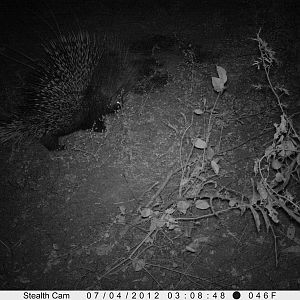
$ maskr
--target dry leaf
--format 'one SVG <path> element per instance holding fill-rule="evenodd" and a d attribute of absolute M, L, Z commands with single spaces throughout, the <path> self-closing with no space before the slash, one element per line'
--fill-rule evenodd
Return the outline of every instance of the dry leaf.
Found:
<path fill-rule="evenodd" d="M 207 209 L 211 206 L 209 204 L 206 200 L 197 200 L 195 204 L 196 208 L 203 210 Z"/>

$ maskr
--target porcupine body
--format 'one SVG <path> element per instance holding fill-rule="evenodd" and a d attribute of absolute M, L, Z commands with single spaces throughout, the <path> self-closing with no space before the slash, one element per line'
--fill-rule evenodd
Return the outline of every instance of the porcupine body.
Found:
<path fill-rule="evenodd" d="M 0 142 L 4 143 L 10 141 L 19 142 L 37 139 L 50 150 L 60 149 L 58 142 L 58 137 L 68 134 L 80 129 L 94 128 L 98 131 L 103 130 L 103 116 L 118 109 L 120 97 L 129 90 L 132 85 L 135 71 L 130 65 L 126 46 L 115 37 L 100 38 L 86 32 L 70 33 L 66 36 L 61 35 L 56 39 L 43 46 L 45 56 L 36 66 L 25 92 L 25 104 L 19 107 L 17 111 L 10 117 L 10 121 L 0 122 Z"/>

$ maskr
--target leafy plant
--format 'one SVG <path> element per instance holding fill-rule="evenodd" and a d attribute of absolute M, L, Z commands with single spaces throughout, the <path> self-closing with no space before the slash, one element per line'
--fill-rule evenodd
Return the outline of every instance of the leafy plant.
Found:
<path fill-rule="evenodd" d="M 300 139 L 298 134 L 293 126 L 292 120 L 288 116 L 282 103 L 281 98 L 284 94 L 289 95 L 288 90 L 283 87 L 279 87 L 274 85 L 271 79 L 270 72 L 273 67 L 278 61 L 275 56 L 275 52 L 260 36 L 260 30 L 254 40 L 258 43 L 258 47 L 260 52 L 260 57 L 253 64 L 259 69 L 263 69 L 266 76 L 267 82 L 269 87 L 276 99 L 281 112 L 280 123 L 274 123 L 275 131 L 272 143 L 265 151 L 264 155 L 255 161 L 254 171 L 258 178 L 256 185 L 257 195 L 252 199 L 254 204 L 263 214 L 268 229 L 270 225 L 265 215 L 266 212 L 273 222 L 278 223 L 279 221 L 277 217 L 278 214 L 277 209 L 280 207 L 290 216 L 295 220 L 300 223 L 300 205 L 288 190 L 288 186 L 292 179 L 300 183 Z"/>

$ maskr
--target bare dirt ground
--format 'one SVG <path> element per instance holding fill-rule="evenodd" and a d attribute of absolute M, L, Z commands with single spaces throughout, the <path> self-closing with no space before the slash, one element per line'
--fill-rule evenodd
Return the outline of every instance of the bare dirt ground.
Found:
<path fill-rule="evenodd" d="M 258 43 L 250 38 L 255 38 L 262 18 L 269 16 L 261 36 L 267 40 L 283 62 L 272 75 L 275 82 L 284 83 L 290 94 L 281 98 L 291 115 L 295 115 L 293 124 L 299 134 L 299 80 L 293 22 L 289 15 L 279 14 L 276 10 L 266 13 L 255 7 L 240 8 L 207 6 L 196 9 L 185 7 L 173 8 L 159 6 L 150 8 L 120 9 L 97 5 L 91 0 L 85 6 L 72 9 L 81 27 L 98 32 L 108 31 L 117 33 L 129 42 L 148 41 L 154 56 L 169 75 L 167 85 L 153 88 L 142 94 L 130 93 L 121 112 L 106 118 L 107 130 L 104 134 L 85 131 L 76 132 L 61 139 L 67 150 L 49 153 L 41 144 L 25 145 L 13 150 L 1 147 L 1 177 L 0 280 L 2 289 L 217 289 L 300 289 L 300 279 L 299 190 L 299 160 L 294 166 L 286 188 L 293 199 L 295 216 L 288 215 L 279 205 L 263 212 L 257 202 L 250 208 L 254 195 L 263 193 L 255 183 L 260 180 L 254 173 L 254 163 L 272 143 L 275 131 L 274 123 L 280 123 L 280 111 L 272 93 L 267 89 L 258 90 L 253 85 L 266 84 L 265 73 L 251 65 L 259 56 Z M 217 76 L 216 64 L 227 71 L 226 91 L 218 96 L 212 85 L 212 78 Z M 60 26 L 71 26 L 74 16 L 67 8 L 52 8 Z M 29 45 L 25 26 L 16 46 L 20 46 L 33 55 L 38 52 L 38 42 Z M 196 138 L 209 142 L 209 148 L 193 147 Z M 154 46 L 150 37 L 165 36 Z M 14 68 L 17 77 L 17 65 L 13 63 Z M 176 42 L 167 43 L 168 39 Z"/>

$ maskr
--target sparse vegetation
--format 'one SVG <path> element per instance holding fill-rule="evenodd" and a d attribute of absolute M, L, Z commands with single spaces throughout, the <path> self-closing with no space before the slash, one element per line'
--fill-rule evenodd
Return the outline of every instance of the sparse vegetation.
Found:
<path fill-rule="evenodd" d="M 283 71 L 292 63 L 282 53 L 285 35 L 278 32 L 282 23 L 274 30 L 265 17 L 270 10 L 259 11 L 259 2 L 249 3 L 249 11 L 241 10 L 226 12 L 227 7 L 217 7 L 206 1 L 207 7 L 201 2 L 205 6 L 194 12 L 187 7 L 177 15 L 177 9 L 168 12 L 156 4 L 157 11 L 145 9 L 145 16 L 134 14 L 126 19 L 126 12 L 107 17 L 108 24 L 134 44 L 139 56 L 144 46 L 157 68 L 157 72 L 164 75 L 160 83 L 149 80 L 127 96 L 124 107 L 118 114 L 106 117 L 106 133 L 82 131 L 63 137 L 66 151 L 48 153 L 42 146 L 17 148 L 8 162 L 9 154 L 1 148 L 0 162 L 2 169 L 0 180 L 3 200 L 0 204 L 3 225 L 0 230 L 0 279 L 2 288 L 23 289 L 91 289 L 95 290 L 124 289 L 251 289 L 297 289 L 299 285 L 298 257 L 300 250 L 298 233 L 300 213 L 298 192 L 300 175 L 299 132 L 290 114 L 290 103 L 298 99 L 297 91 L 289 84 L 291 73 Z M 93 9 L 94 19 L 86 13 L 87 22 L 97 31 L 104 30 L 98 22 L 104 18 L 104 11 Z M 17 96 L 14 90 L 3 98 L 16 100 Z M 265 27 L 258 32 L 258 25 L 265 19 Z M 107 7 L 107 14 L 115 8 Z M 281 10 L 273 19 L 280 18 Z M 291 40 L 288 47 L 294 48 Z"/>
<path fill-rule="evenodd" d="M 260 56 L 253 64 L 265 73 L 267 81 L 267 86 L 272 92 L 281 111 L 280 124 L 274 124 L 274 134 L 272 144 L 265 151 L 263 156 L 255 160 L 254 171 L 255 178 L 248 178 L 248 182 L 252 184 L 252 194 L 249 195 L 221 186 L 218 180 L 220 169 L 218 153 L 213 150 L 210 140 L 215 119 L 214 114 L 217 108 L 218 101 L 226 89 L 227 76 L 225 68 L 217 66 L 218 77 L 212 77 L 212 85 L 217 95 L 211 110 L 201 109 L 195 109 L 194 114 L 199 116 L 208 111 L 209 115 L 208 124 L 204 127 L 207 131 L 200 137 L 192 139 L 190 152 L 186 155 L 182 154 L 183 142 L 186 134 L 193 124 L 193 117 L 182 133 L 180 149 L 180 167 L 170 172 L 146 205 L 140 209 L 140 217 L 136 217 L 133 223 L 142 222 L 149 222 L 147 233 L 141 242 L 134 248 L 128 257 L 110 268 L 99 278 L 101 279 L 116 271 L 118 268 L 126 266 L 131 263 L 135 271 L 147 271 L 146 267 L 153 267 L 144 257 L 144 252 L 150 247 L 154 246 L 157 234 L 165 228 L 178 232 L 183 232 L 183 222 L 196 223 L 203 219 L 217 216 L 235 209 L 240 210 L 242 216 L 247 209 L 252 213 L 258 233 L 261 229 L 261 215 L 268 232 L 270 228 L 274 238 L 275 256 L 276 266 L 278 262 L 277 238 L 272 224 L 279 222 L 278 216 L 280 207 L 296 221 L 300 223 L 300 215 L 299 204 L 288 190 L 289 183 L 293 180 L 299 183 L 300 149 L 299 137 L 286 113 L 281 100 L 283 94 L 290 94 L 284 87 L 274 86 L 270 77 L 270 71 L 276 61 L 275 53 L 260 36 L 260 31 L 254 40 L 258 43 Z M 181 174 L 178 189 L 178 196 L 174 198 L 174 202 L 169 203 L 168 208 L 164 210 L 156 202 L 171 179 L 175 177 L 178 173 Z M 186 58 L 191 80 L 190 92 L 191 93 L 194 79 L 195 55 L 189 51 L 183 53 Z M 204 240 L 196 238 L 186 246 L 186 251 L 196 253 Z M 225 208 L 216 208 L 214 201 L 225 201 Z M 198 215 L 199 210 L 205 210 L 205 214 Z M 178 270 L 167 268 L 172 272 L 178 272 Z M 196 156 L 194 154 L 196 149 L 200 149 Z M 183 271 L 184 276 L 190 276 Z M 120 214 L 118 220 L 122 219 Z"/>

